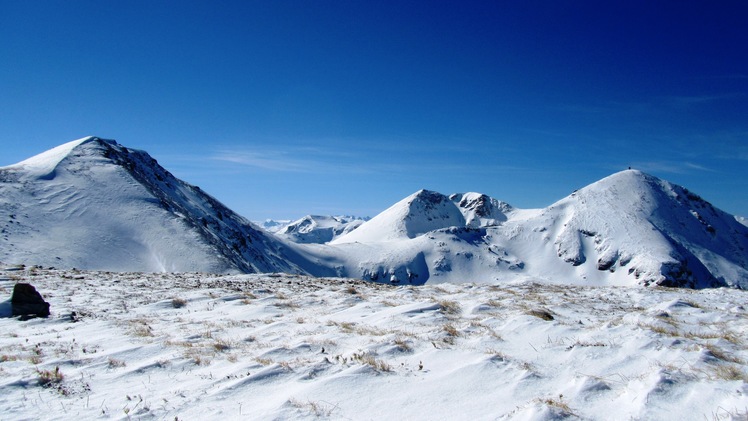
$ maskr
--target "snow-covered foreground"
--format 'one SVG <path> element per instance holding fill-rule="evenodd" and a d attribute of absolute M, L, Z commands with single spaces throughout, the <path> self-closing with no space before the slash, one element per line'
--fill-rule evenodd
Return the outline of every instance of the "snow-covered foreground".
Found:
<path fill-rule="evenodd" d="M 748 415 L 748 317 L 746 292 L 734 289 L 693 290 L 633 287 L 593 287 L 546 285 L 529 282 L 499 285 L 453 284 L 396 287 L 353 280 L 281 275 L 232 275 L 110 273 L 26 269 L 0 272 L 0 293 L 9 298 L 15 282 L 30 281 L 52 305 L 50 319 L 0 319 L 0 413 L 3 419 L 358 419 L 479 419 L 706 420 L 745 419 Z"/>

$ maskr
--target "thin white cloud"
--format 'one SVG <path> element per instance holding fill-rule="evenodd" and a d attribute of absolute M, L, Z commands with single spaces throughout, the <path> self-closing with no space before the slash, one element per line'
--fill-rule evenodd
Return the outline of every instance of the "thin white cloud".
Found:
<path fill-rule="evenodd" d="M 728 94 L 710 95 L 701 95 L 679 96 L 672 96 L 664 97 L 665 101 L 675 105 L 687 106 L 692 105 L 697 105 L 741 97 L 745 95 L 741 93 L 726 93 Z"/>
<path fill-rule="evenodd" d="M 649 161 L 647 162 L 637 162 L 632 164 L 632 168 L 641 170 L 647 172 L 681 174 L 689 173 L 695 171 L 699 171 L 714 172 L 714 170 L 704 166 L 690 162 L 664 161 Z"/>
<path fill-rule="evenodd" d="M 519 171 L 524 169 L 513 165 L 489 165 L 485 163 L 479 164 L 471 158 L 476 154 L 486 152 L 480 150 L 468 139 L 457 139 L 453 142 L 433 142 L 428 139 L 397 137 L 384 139 L 362 138 L 308 139 L 288 141 L 277 141 L 275 145 L 264 142 L 246 146 L 241 145 L 220 148 L 205 161 L 224 165 L 229 164 L 235 170 L 250 170 L 276 172 L 319 174 L 379 174 L 388 175 L 441 172 L 468 173 L 492 173 L 506 171 Z"/>
<path fill-rule="evenodd" d="M 317 164 L 313 161 L 289 157 L 284 154 L 267 151 L 266 152 L 244 151 L 232 150 L 234 151 L 221 151 L 210 158 L 215 161 L 226 162 L 243 166 L 265 170 L 287 172 L 306 172 L 313 171 Z"/>

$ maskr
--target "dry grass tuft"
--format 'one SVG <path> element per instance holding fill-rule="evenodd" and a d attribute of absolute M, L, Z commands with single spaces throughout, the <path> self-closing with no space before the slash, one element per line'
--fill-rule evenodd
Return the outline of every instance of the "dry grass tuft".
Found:
<path fill-rule="evenodd" d="M 359 291 L 352 285 L 348 285 L 345 289 L 344 291 L 349 294 L 354 295 L 358 295 L 359 293 Z"/>
<path fill-rule="evenodd" d="M 527 312 L 528 315 L 531 315 L 539 318 L 543 320 L 550 321 L 554 320 L 554 317 L 550 311 L 545 309 L 532 309 Z"/>
<path fill-rule="evenodd" d="M 391 365 L 384 361 L 376 358 L 372 355 L 365 352 L 359 353 L 354 353 L 351 358 L 352 361 L 356 361 L 370 366 L 379 372 L 390 372 L 393 370 Z"/>
<path fill-rule="evenodd" d="M 255 357 L 254 361 L 255 360 L 258 363 L 264 366 L 266 366 L 270 365 L 274 363 L 272 359 L 261 357 Z"/>
<path fill-rule="evenodd" d="M 187 300 L 182 298 L 176 297 L 171 300 L 172 307 L 176 309 L 185 307 L 187 304 Z"/>
<path fill-rule="evenodd" d="M 459 315 L 462 311 L 460 304 L 455 301 L 447 300 L 442 300 L 437 303 L 440 306 L 439 310 L 445 314 L 450 315 Z"/>
<path fill-rule="evenodd" d="M 401 352 L 409 352 L 413 350 L 413 348 L 407 340 L 401 337 L 398 337 L 393 340 L 393 342 Z"/>
<path fill-rule="evenodd" d="M 727 362 L 736 363 L 734 364 L 746 365 L 745 361 L 735 356 L 729 354 L 720 348 L 715 345 L 711 344 L 707 344 L 704 346 L 708 353 L 708 354 L 717 359 Z"/>
<path fill-rule="evenodd" d="M 109 357 L 108 360 L 108 364 L 109 368 L 118 368 L 125 367 L 126 365 L 125 361 Z"/>
<path fill-rule="evenodd" d="M 64 376 L 57 365 L 54 370 L 37 370 L 38 377 L 37 380 L 39 385 L 46 386 L 62 382 L 64 378 Z"/>
<path fill-rule="evenodd" d="M 134 325 L 132 329 L 132 334 L 136 336 L 143 337 L 150 337 L 154 336 L 152 329 L 149 325 L 145 324 L 138 324 L 140 323 Z"/>
<path fill-rule="evenodd" d="M 563 399 L 563 395 L 559 395 L 559 398 L 552 398 L 538 399 L 539 402 L 549 407 L 558 409 L 566 416 L 577 416 L 571 409 L 568 405 Z"/>
<path fill-rule="evenodd" d="M 229 350 L 232 348 L 232 344 L 226 340 L 218 339 L 212 345 L 215 350 L 219 352 L 224 352 Z"/>
<path fill-rule="evenodd" d="M 459 337 L 460 333 L 458 329 L 452 324 L 448 323 L 442 326 L 442 330 L 446 333 L 451 337 Z"/>
<path fill-rule="evenodd" d="M 321 402 L 309 401 L 305 403 L 295 398 L 291 398 L 288 400 L 288 404 L 295 408 L 300 409 L 304 409 L 308 410 L 310 414 L 318 418 L 321 417 L 330 417 L 332 413 L 338 407 Z"/>
<path fill-rule="evenodd" d="M 739 367 L 734 365 L 718 365 L 720 366 L 713 367 L 710 374 L 710 379 L 718 379 L 730 381 L 741 381 L 748 384 L 748 373 L 747 373 Z"/>

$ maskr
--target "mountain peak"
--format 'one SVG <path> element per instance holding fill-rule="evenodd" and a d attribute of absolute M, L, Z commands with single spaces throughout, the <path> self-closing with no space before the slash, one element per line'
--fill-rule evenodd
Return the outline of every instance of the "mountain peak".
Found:
<path fill-rule="evenodd" d="M 64 144 L 14 165 L 0 169 L 0 214 L 7 223 L 2 227 L 4 236 L 0 237 L 0 259 L 37 264 L 94 269 L 154 271 L 256 272 L 276 271 L 305 273 L 296 261 L 303 265 L 307 262 L 277 240 L 254 228 L 251 223 L 199 189 L 174 177 L 146 152 L 125 147 L 112 140 L 90 136 Z"/>
<path fill-rule="evenodd" d="M 93 136 L 89 136 L 68 142 L 36 155 L 18 163 L 3 168 L 8 170 L 22 171 L 26 175 L 34 178 L 45 179 L 49 179 L 54 178 L 56 169 L 60 163 L 82 147 L 89 144 L 106 145 L 117 145 L 117 141 L 103 139 Z"/>

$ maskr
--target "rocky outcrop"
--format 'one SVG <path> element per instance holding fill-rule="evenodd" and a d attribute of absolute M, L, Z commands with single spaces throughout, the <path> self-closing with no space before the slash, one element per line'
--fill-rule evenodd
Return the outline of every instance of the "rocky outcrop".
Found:
<path fill-rule="evenodd" d="M 17 283 L 14 288 L 11 300 L 12 312 L 12 317 L 21 316 L 22 320 L 35 317 L 42 317 L 47 318 L 50 314 L 50 304 L 44 300 L 40 293 L 31 285 L 26 283 Z"/>

